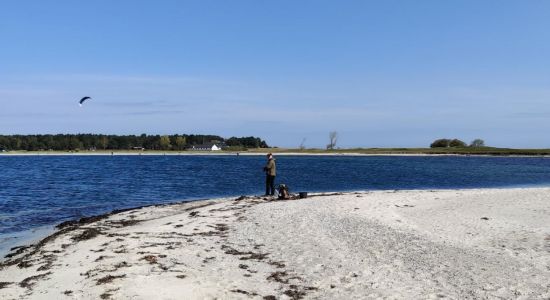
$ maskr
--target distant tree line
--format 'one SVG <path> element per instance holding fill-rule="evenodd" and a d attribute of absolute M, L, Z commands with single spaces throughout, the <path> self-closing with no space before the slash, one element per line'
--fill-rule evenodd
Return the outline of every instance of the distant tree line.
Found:
<path fill-rule="evenodd" d="M 235 137 L 232 137 L 224 141 L 227 146 L 234 147 L 255 148 L 267 148 L 269 147 L 265 141 L 260 139 L 260 138 L 255 137 L 252 136 L 248 137 L 243 137 L 239 138 Z"/>
<path fill-rule="evenodd" d="M 190 135 L 186 134 L 166 135 L 113 135 L 91 134 L 59 134 L 51 135 L 47 134 L 45 135 L 0 135 L 0 149 L 11 150 L 25 150 L 29 151 L 48 150 L 55 150 L 59 151 L 72 150 L 87 150 L 91 149 L 104 150 L 129 150 L 134 149 L 163 150 L 183 150 L 194 145 L 209 143 L 216 143 L 219 145 L 233 146 L 243 148 L 267 148 L 268 146 L 266 142 L 256 137 L 232 137 L 228 139 L 215 135 Z"/>
<path fill-rule="evenodd" d="M 481 139 L 476 139 L 472 141 L 469 145 L 465 143 L 465 142 L 458 139 L 437 139 L 429 146 L 432 148 L 437 148 L 458 147 L 485 147 L 485 142 Z"/>

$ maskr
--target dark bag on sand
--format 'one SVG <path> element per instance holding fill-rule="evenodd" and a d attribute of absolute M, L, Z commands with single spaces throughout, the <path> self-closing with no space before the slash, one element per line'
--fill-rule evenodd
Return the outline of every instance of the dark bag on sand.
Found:
<path fill-rule="evenodd" d="M 280 184 L 277 189 L 278 193 L 278 199 L 283 200 L 285 200 L 290 199 L 290 195 L 288 187 L 284 184 Z"/>

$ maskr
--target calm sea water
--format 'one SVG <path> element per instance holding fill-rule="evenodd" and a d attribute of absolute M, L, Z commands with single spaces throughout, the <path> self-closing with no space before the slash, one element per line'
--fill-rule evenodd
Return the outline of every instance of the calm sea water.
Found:
<path fill-rule="evenodd" d="M 103 213 L 116 209 L 133 207 L 143 205 L 193 199 L 250 194 L 262 194 L 264 190 L 264 175 L 262 170 L 265 160 L 263 156 L 0 156 L 0 234 L 16 233 L 46 225 L 56 224 L 65 220 Z M 278 172 L 277 183 L 287 183 L 293 192 L 342 191 L 359 190 L 472 188 L 526 186 L 550 186 L 550 158 L 484 157 L 465 157 L 327 156 L 278 156 L 277 160 Z"/>

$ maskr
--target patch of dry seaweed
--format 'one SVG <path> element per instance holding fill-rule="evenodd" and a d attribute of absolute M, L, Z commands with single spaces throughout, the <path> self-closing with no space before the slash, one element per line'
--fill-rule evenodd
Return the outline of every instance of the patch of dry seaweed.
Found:
<path fill-rule="evenodd" d="M 287 290 L 282 293 L 287 296 L 291 299 L 294 300 L 298 300 L 303 299 L 303 298 L 306 294 L 307 293 L 301 290 L 291 289 Z"/>
<path fill-rule="evenodd" d="M 118 291 L 120 289 L 118 288 L 114 289 L 110 289 L 101 294 L 100 297 L 102 299 L 111 299 L 112 295 L 112 292 Z"/>
<path fill-rule="evenodd" d="M 238 289 L 233 289 L 235 290 L 231 290 L 231 292 L 242 294 L 250 296 L 257 296 L 258 294 L 253 292 L 249 292 L 244 290 Z"/>
<path fill-rule="evenodd" d="M 17 267 L 22 269 L 24 268 L 28 268 L 33 266 L 33 265 L 30 260 L 23 260 L 25 261 L 21 261 L 18 265 L 17 263 Z"/>
<path fill-rule="evenodd" d="M 150 263 L 151 264 L 156 264 L 158 261 L 157 257 L 153 255 L 147 255 L 143 257 L 139 260 L 144 260 Z"/>
<path fill-rule="evenodd" d="M 84 217 L 78 220 L 74 220 L 66 221 L 61 223 L 56 226 L 57 229 L 62 229 L 70 227 L 75 227 L 92 223 L 105 219 L 111 215 L 109 214 L 105 214 L 103 215 L 94 216 L 88 217 Z"/>
<path fill-rule="evenodd" d="M 289 275 L 285 272 L 287 271 L 278 271 L 270 274 L 266 279 L 269 281 L 275 281 L 275 282 L 287 284 L 289 281 L 286 277 Z"/>
<path fill-rule="evenodd" d="M 227 231 L 229 230 L 229 226 L 228 228 L 227 224 L 219 223 L 214 225 L 209 225 L 207 226 L 215 229 L 221 232 Z"/>
<path fill-rule="evenodd" d="M 19 255 L 23 253 L 27 250 L 33 247 L 33 245 L 28 245 L 30 246 L 22 246 L 14 247 L 9 250 L 12 252 L 6 255 L 5 254 L 5 258 L 11 258 Z"/>
<path fill-rule="evenodd" d="M 120 268 L 126 267 L 130 267 L 130 266 L 126 261 L 122 261 L 124 262 L 121 262 L 117 264 L 116 264 L 112 267 L 114 267 L 114 270 L 118 270 Z"/>
<path fill-rule="evenodd" d="M 37 275 L 28 277 L 19 283 L 19 286 L 23 288 L 32 289 L 32 288 L 36 283 L 37 281 L 46 277 L 52 274 L 51 272 L 47 272 L 47 273 Z"/>
<path fill-rule="evenodd" d="M 231 247 L 226 245 L 222 245 L 221 248 L 224 252 L 226 254 L 241 256 L 243 256 L 238 259 L 243 260 L 262 260 L 266 258 L 269 254 L 267 253 L 256 253 L 251 251 L 247 251 L 245 252 L 237 250 Z"/>
<path fill-rule="evenodd" d="M 264 260 L 270 254 L 266 253 L 252 253 L 248 256 L 245 256 L 240 258 L 240 260 L 259 260 L 257 261 Z"/>
<path fill-rule="evenodd" d="M 94 228 L 85 228 L 83 232 L 76 236 L 72 237 L 72 240 L 76 242 L 78 242 L 95 238 L 97 236 L 103 234 L 98 229 Z"/>
<path fill-rule="evenodd" d="M 286 266 L 283 262 L 277 261 L 269 261 L 268 264 L 276 267 L 277 268 L 285 268 Z"/>
<path fill-rule="evenodd" d="M 203 258 L 203 263 L 207 263 L 211 260 L 213 260 L 216 258 L 214 257 L 208 257 L 204 259 Z"/>
<path fill-rule="evenodd" d="M 123 246 L 118 249 L 114 250 L 113 249 L 113 253 L 120 254 L 127 253 L 127 249 Z"/>
<path fill-rule="evenodd" d="M 110 233 L 106 235 L 108 236 L 106 237 L 125 237 L 131 235 L 128 233 Z M 138 234 L 137 232 L 136 234 Z"/>
<path fill-rule="evenodd" d="M 98 262 L 104 260 L 105 258 L 109 258 L 109 256 L 106 256 L 102 255 L 98 257 L 95 261 L 96 262 Z"/>
<path fill-rule="evenodd" d="M 13 282 L 0 282 L 0 289 L 3 289 L 13 284 Z"/>
<path fill-rule="evenodd" d="M 100 285 L 104 284 L 111 283 L 113 280 L 123 278 L 127 276 L 124 274 L 121 275 L 108 275 L 99 279 L 96 281 L 96 285 Z"/>
<path fill-rule="evenodd" d="M 124 227 L 133 226 L 142 222 L 141 220 L 116 220 L 108 222 L 111 224 L 114 225 L 121 227 Z"/>
<path fill-rule="evenodd" d="M 60 223 L 56 227 L 58 231 L 48 236 L 40 241 L 36 244 L 25 246 L 15 247 L 9 250 L 12 251 L 5 256 L 7 260 L 0 263 L 0 270 L 8 266 L 17 265 L 29 257 L 34 255 L 46 244 L 54 240 L 58 237 L 67 233 L 78 229 L 83 225 L 89 224 L 103 220 L 113 215 L 132 210 L 135 210 L 147 207 L 160 207 L 177 204 L 179 203 L 173 203 L 169 204 L 150 205 L 124 209 L 113 210 L 112 212 L 100 215 L 81 218 L 77 220 L 71 220 Z M 184 209 L 184 211 L 190 211 L 216 204 L 215 202 L 209 202 L 199 205 L 198 205 Z M 141 221 L 128 220 L 118 224 L 129 226 Z M 110 234 L 108 236 L 125 236 L 129 234 Z M 62 247 L 64 249 L 70 246 L 70 244 L 63 244 Z M 20 255 L 23 257 L 11 259 Z M 184 201 L 183 203 L 189 203 L 189 201 Z"/>

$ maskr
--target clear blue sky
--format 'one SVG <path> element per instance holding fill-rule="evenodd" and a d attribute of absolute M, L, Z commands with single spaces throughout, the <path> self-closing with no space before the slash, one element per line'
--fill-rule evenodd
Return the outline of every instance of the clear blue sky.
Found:
<path fill-rule="evenodd" d="M 272 145 L 296 147 L 305 137 L 307 147 L 325 147 L 329 131 L 339 131 L 341 147 L 401 147 L 424 146 L 439 137 L 460 138 L 469 142 L 478 137 L 495 146 L 524 147 L 550 147 L 550 1 L 178 1 L 134 1 L 0 1 L 0 134 L 63 133 L 165 134 L 178 133 L 210 133 L 225 136 L 262 136 Z M 94 98 L 81 109 L 76 103 L 83 95 Z"/>

